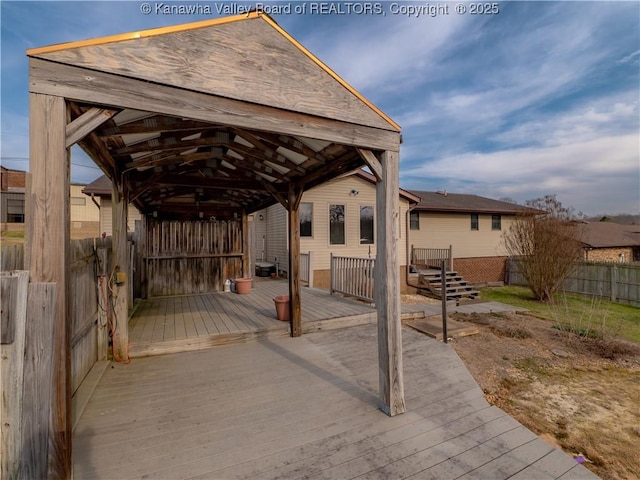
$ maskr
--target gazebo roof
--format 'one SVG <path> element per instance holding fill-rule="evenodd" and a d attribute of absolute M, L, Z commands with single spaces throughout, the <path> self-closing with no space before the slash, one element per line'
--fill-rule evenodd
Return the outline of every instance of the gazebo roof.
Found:
<path fill-rule="evenodd" d="M 133 202 L 143 211 L 159 210 L 183 215 L 194 211 L 193 204 L 206 215 L 218 215 L 230 210 L 254 211 L 285 197 L 290 185 L 306 189 L 364 164 L 358 148 L 377 150 L 391 149 L 400 142 L 400 127 L 283 30 L 269 15 L 254 13 L 28 50 L 32 92 L 63 96 L 70 105 L 72 120 L 94 116 L 96 127 L 78 142 L 110 178 L 122 177 Z"/>

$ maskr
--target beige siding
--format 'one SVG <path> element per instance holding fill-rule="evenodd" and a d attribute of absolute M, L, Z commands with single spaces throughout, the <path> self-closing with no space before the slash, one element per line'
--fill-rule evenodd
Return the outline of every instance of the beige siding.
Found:
<path fill-rule="evenodd" d="M 100 213 L 98 206 L 94 203 L 90 197 L 82 193 L 82 189 L 86 186 L 72 184 L 70 187 L 70 216 L 71 222 L 98 222 Z M 99 198 L 95 200 L 99 203 Z"/>
<path fill-rule="evenodd" d="M 454 258 L 482 257 L 491 256 L 502 256 L 506 255 L 502 242 L 502 233 L 507 231 L 514 217 L 502 214 L 502 228 L 499 232 L 492 230 L 492 217 L 488 214 L 479 214 L 479 230 L 471 230 L 471 214 L 420 212 L 420 230 L 409 230 L 410 244 L 422 248 L 447 248 L 452 244 Z"/>
<path fill-rule="evenodd" d="M 112 235 L 112 207 L 111 198 L 105 197 L 101 198 L 100 221 L 100 233 L 105 232 L 108 236 Z M 128 217 L 128 231 L 135 231 L 135 221 L 141 219 L 141 215 L 135 206 L 129 204 Z"/>
<path fill-rule="evenodd" d="M 301 202 L 313 204 L 313 216 L 312 237 L 301 237 L 300 246 L 301 252 L 313 252 L 313 270 L 328 270 L 330 266 L 330 254 L 342 256 L 375 257 L 377 238 L 372 245 L 360 245 L 360 206 L 373 206 L 375 211 L 375 185 L 355 176 L 349 176 L 328 182 L 304 193 Z M 267 260 L 272 263 L 276 255 L 280 257 L 280 269 L 286 271 L 288 264 L 286 210 L 278 204 L 255 214 L 263 213 L 267 227 Z M 329 208 L 330 204 L 342 204 L 346 206 L 345 217 L 346 241 L 345 245 L 329 245 Z M 406 265 L 406 213 L 408 209 L 408 201 L 400 199 L 400 217 L 399 222 L 401 231 L 398 252 L 400 265 Z M 351 194 L 352 190 L 358 191 L 357 195 Z M 374 216 L 374 231 L 376 221 Z"/>
<path fill-rule="evenodd" d="M 254 238 L 253 253 L 253 263 L 260 261 L 268 261 L 266 246 L 267 244 L 267 208 L 254 213 L 253 215 L 254 219 L 253 224 L 254 233 L 253 238 Z"/>
<path fill-rule="evenodd" d="M 288 234 L 287 225 L 287 217 L 286 210 L 279 203 L 267 208 L 265 217 L 266 223 L 266 256 L 265 260 L 269 262 L 276 263 L 276 256 L 279 271 L 288 271 L 288 248 L 287 238 Z"/>

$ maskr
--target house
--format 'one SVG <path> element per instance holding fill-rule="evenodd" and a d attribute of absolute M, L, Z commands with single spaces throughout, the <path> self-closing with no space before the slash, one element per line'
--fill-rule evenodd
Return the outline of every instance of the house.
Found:
<path fill-rule="evenodd" d="M 112 192 L 112 183 L 106 176 L 102 175 L 91 183 L 85 186 L 82 192 L 85 196 L 90 196 L 92 201 L 99 205 L 99 212 L 98 217 L 100 234 L 106 233 L 107 237 L 112 235 L 112 202 L 111 198 Z M 141 220 L 141 215 L 138 209 L 133 204 L 129 204 L 128 209 L 128 231 L 135 231 L 135 222 Z"/>
<path fill-rule="evenodd" d="M 588 261 L 617 262 L 623 263 L 640 262 L 640 225 L 626 225 L 605 221 L 600 222 L 588 222 L 581 225 L 581 239 L 584 246 L 584 259 Z"/>
<path fill-rule="evenodd" d="M 0 220 L 3 230 L 23 231 L 25 218 L 25 201 L 26 171 L 8 169 L 0 166 L 0 184 L 2 188 L 0 192 L 1 215 Z M 98 225 L 99 215 L 99 205 L 90 201 L 81 193 L 85 185 L 72 183 L 69 187 L 70 203 L 70 216 L 71 238 L 76 239 L 97 237 L 99 233 Z"/>
<path fill-rule="evenodd" d="M 359 169 L 304 192 L 299 208 L 300 222 L 300 252 L 311 252 L 310 268 L 313 272 L 313 287 L 329 289 L 330 285 L 330 255 L 375 258 L 377 245 L 375 209 L 376 199 L 375 176 Z M 288 272 L 287 214 L 285 210 L 279 203 L 257 212 L 253 216 L 253 263 L 266 262 L 276 264 L 279 272 Z M 399 243 L 398 254 L 401 276 L 402 291 L 407 291 L 406 278 L 407 253 L 406 228 L 407 213 L 411 206 L 417 204 L 419 197 L 400 189 Z"/>
<path fill-rule="evenodd" d="M 493 282 L 500 282 L 504 280 L 507 253 L 502 242 L 502 234 L 507 231 L 517 215 L 525 213 L 537 213 L 534 209 L 510 203 L 470 194 L 457 194 L 444 191 L 433 192 L 410 190 L 412 194 L 420 198 L 420 202 L 411 209 L 409 223 L 409 244 L 416 248 L 437 249 L 451 249 L 454 270 L 471 283 L 479 284 Z"/>
<path fill-rule="evenodd" d="M 3 231 L 10 227 L 3 224 L 20 224 L 24 223 L 25 208 L 24 203 L 24 197 L 26 177 L 26 172 L 17 170 L 9 169 L 0 165 L 0 221 L 3 225 Z"/>

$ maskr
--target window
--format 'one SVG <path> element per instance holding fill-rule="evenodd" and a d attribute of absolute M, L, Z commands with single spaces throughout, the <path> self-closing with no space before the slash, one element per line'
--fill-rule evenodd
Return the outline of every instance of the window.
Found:
<path fill-rule="evenodd" d="M 313 237 L 313 203 L 301 203 L 299 208 L 300 226 L 300 237 Z"/>
<path fill-rule="evenodd" d="M 410 230 L 418 230 L 420 229 L 419 218 L 419 212 L 413 211 L 411 212 L 410 213 Z"/>
<path fill-rule="evenodd" d="M 478 214 L 471 214 L 471 230 L 479 230 L 479 221 Z"/>
<path fill-rule="evenodd" d="M 633 247 L 632 253 L 633 261 L 636 262 L 640 262 L 640 247 Z"/>
<path fill-rule="evenodd" d="M 501 230 L 501 215 L 492 215 L 492 230 Z"/>
<path fill-rule="evenodd" d="M 369 245 L 374 243 L 374 210 L 372 206 L 360 206 L 360 244 Z"/>
<path fill-rule="evenodd" d="M 81 197 L 71 197 L 70 200 L 70 204 L 73 205 L 85 206 L 86 204 L 86 199 Z"/>
<path fill-rule="evenodd" d="M 25 219 L 24 208 L 24 200 L 20 199 L 8 199 L 6 208 L 7 212 L 7 223 L 24 223 Z"/>
<path fill-rule="evenodd" d="M 329 211 L 330 241 L 331 245 L 345 245 L 345 205 L 330 205 Z"/>

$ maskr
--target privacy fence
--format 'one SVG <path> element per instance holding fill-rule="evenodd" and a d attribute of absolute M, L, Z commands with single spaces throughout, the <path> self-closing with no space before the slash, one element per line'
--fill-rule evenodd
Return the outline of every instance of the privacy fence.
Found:
<path fill-rule="evenodd" d="M 564 291 L 568 292 L 600 297 L 615 302 L 640 307 L 640 264 L 605 263 L 601 262 L 580 262 L 574 268 L 563 284 Z M 511 258 L 507 260 L 506 275 L 505 283 L 511 285 L 528 285 L 520 270 L 520 260 Z"/>

